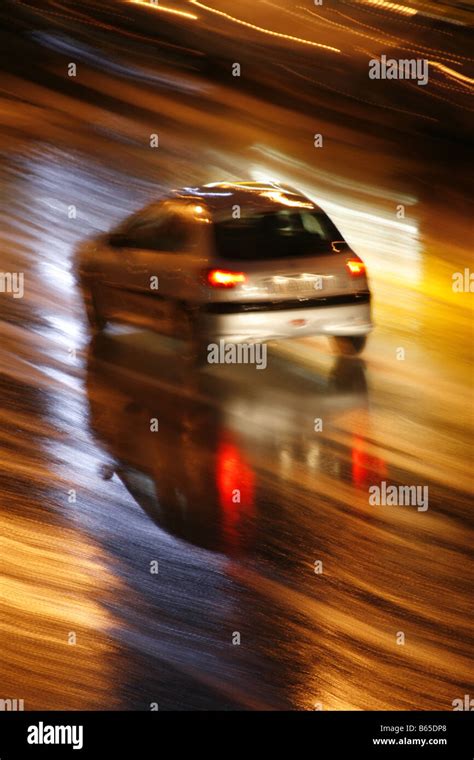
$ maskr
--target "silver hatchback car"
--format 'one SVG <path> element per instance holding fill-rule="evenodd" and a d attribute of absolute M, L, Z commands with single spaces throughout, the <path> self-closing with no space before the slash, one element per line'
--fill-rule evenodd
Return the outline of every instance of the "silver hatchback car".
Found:
<path fill-rule="evenodd" d="M 186 339 L 195 346 L 212 339 L 240 343 L 320 335 L 331 336 L 342 353 L 360 353 L 372 328 L 369 288 L 364 263 L 350 248 L 328 216 L 306 196 L 294 189 L 277 183 L 222 182 L 184 188 L 134 214 L 110 233 L 83 243 L 77 253 L 77 274 L 84 296 L 89 322 L 94 329 L 100 330 L 109 322 L 120 322 L 152 329 L 164 335 Z"/>

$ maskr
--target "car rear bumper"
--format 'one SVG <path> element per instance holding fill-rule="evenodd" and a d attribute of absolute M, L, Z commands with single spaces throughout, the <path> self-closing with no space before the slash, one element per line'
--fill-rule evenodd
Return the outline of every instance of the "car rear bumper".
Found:
<path fill-rule="evenodd" d="M 209 305 L 203 317 L 203 329 L 206 334 L 236 342 L 304 337 L 317 335 L 340 336 L 367 335 L 373 328 L 369 293 L 349 303 L 326 303 L 322 300 L 318 303 L 313 302 L 311 306 L 305 306 L 303 301 L 296 307 L 290 306 L 286 308 L 281 304 L 263 307 L 255 307 L 249 304 L 235 305 L 230 303 Z"/>

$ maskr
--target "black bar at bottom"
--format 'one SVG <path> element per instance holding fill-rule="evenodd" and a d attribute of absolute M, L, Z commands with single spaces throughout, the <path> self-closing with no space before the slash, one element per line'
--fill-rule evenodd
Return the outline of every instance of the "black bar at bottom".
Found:
<path fill-rule="evenodd" d="M 291 755 L 297 755 L 306 747 L 305 753 L 312 747 L 311 758 L 352 757 L 369 757 L 445 758 L 451 760 L 470 760 L 474 757 L 473 744 L 473 712 L 264 712 L 161 712 L 0 712 L 0 760 L 15 760 L 26 757 L 77 758 L 108 758 L 129 756 L 137 758 L 157 757 L 172 750 L 174 754 L 206 752 L 209 748 L 223 756 L 240 752 L 245 757 L 257 739 L 264 742 L 266 757 L 274 750 L 279 757 L 292 747 Z"/>

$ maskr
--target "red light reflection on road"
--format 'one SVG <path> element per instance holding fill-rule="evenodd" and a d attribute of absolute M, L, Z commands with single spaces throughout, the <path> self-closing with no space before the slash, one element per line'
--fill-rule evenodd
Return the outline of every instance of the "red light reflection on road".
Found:
<path fill-rule="evenodd" d="M 247 528 L 254 513 L 255 491 L 255 473 L 235 443 L 226 436 L 219 443 L 216 454 L 216 482 L 219 498 L 219 503 L 222 513 L 222 523 L 223 533 L 229 545 L 236 549 L 242 542 L 242 528 Z"/>
<path fill-rule="evenodd" d="M 378 482 L 382 479 L 387 476 L 387 466 L 385 460 L 370 454 L 365 451 L 366 445 L 365 439 L 361 436 L 354 436 L 351 452 L 352 478 L 354 485 L 360 488 L 364 488 L 369 484 Z"/>

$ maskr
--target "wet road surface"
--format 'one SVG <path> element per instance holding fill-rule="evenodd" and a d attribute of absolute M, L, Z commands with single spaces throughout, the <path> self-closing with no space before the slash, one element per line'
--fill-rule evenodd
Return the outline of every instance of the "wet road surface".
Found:
<path fill-rule="evenodd" d="M 280 70 L 272 83 L 260 72 L 270 50 L 257 32 L 210 12 L 196 34 L 187 27 L 150 27 L 149 11 L 122 4 L 85 5 L 86 21 L 71 20 L 71 7 L 48 2 L 36 16 L 33 2 L 9 22 L 17 53 L 2 52 L 1 113 L 2 272 L 24 272 L 25 298 L 0 294 L 1 496 L 0 697 L 24 698 L 26 709 L 310 709 L 452 709 L 452 701 L 472 692 L 469 550 L 472 545 L 472 294 L 453 292 L 452 274 L 470 265 L 472 233 L 467 214 L 468 168 L 463 165 L 462 141 L 473 100 L 462 82 L 440 74 L 437 87 L 451 86 L 450 124 L 434 96 L 409 91 L 370 111 L 353 81 L 351 102 L 334 95 L 346 73 L 328 60 L 326 81 L 332 89 L 295 85 L 329 53 L 302 54 L 296 41 L 277 49 Z M 243 176 L 276 176 L 317 197 L 370 268 L 376 328 L 361 359 L 339 359 L 324 338 L 270 345 L 267 370 L 234 365 L 193 371 L 182 357 L 182 346 L 141 331 L 115 327 L 91 342 L 73 273 L 73 247 L 87 235 L 108 227 L 167 187 Z M 410 32 L 417 43 L 435 49 L 446 36 L 444 65 L 465 73 L 467 64 L 451 36 L 463 13 L 451 7 L 452 21 L 419 16 Z M 369 505 L 368 488 L 381 483 L 429 486 L 429 508 Z M 298 18 L 291 33 L 342 47 L 357 80 L 364 57 L 347 30 L 330 30 L 332 15 L 321 37 Z M 242 88 L 223 74 L 236 48 L 224 51 L 231 38 L 255 66 Z M 394 36 L 403 19 L 388 15 L 371 18 Z M 272 6 L 273 30 L 283 33 L 290 23 Z M 80 74 L 72 84 L 64 72 L 68 61 L 77 60 Z M 361 25 L 372 11 L 346 3 Z M 158 35 L 156 48 L 129 35 Z M 159 153 L 149 148 L 149 135 L 159 131 Z M 324 134 L 324 150 L 313 148 L 313 133 Z M 113 30 L 86 23 L 93 13 Z M 258 7 L 251 23 L 268 27 Z M 198 14 L 198 3 L 172 6 Z M 106 55 L 98 42 L 101 33 L 111 46 Z M 270 84 L 264 97 L 259 79 Z"/>

